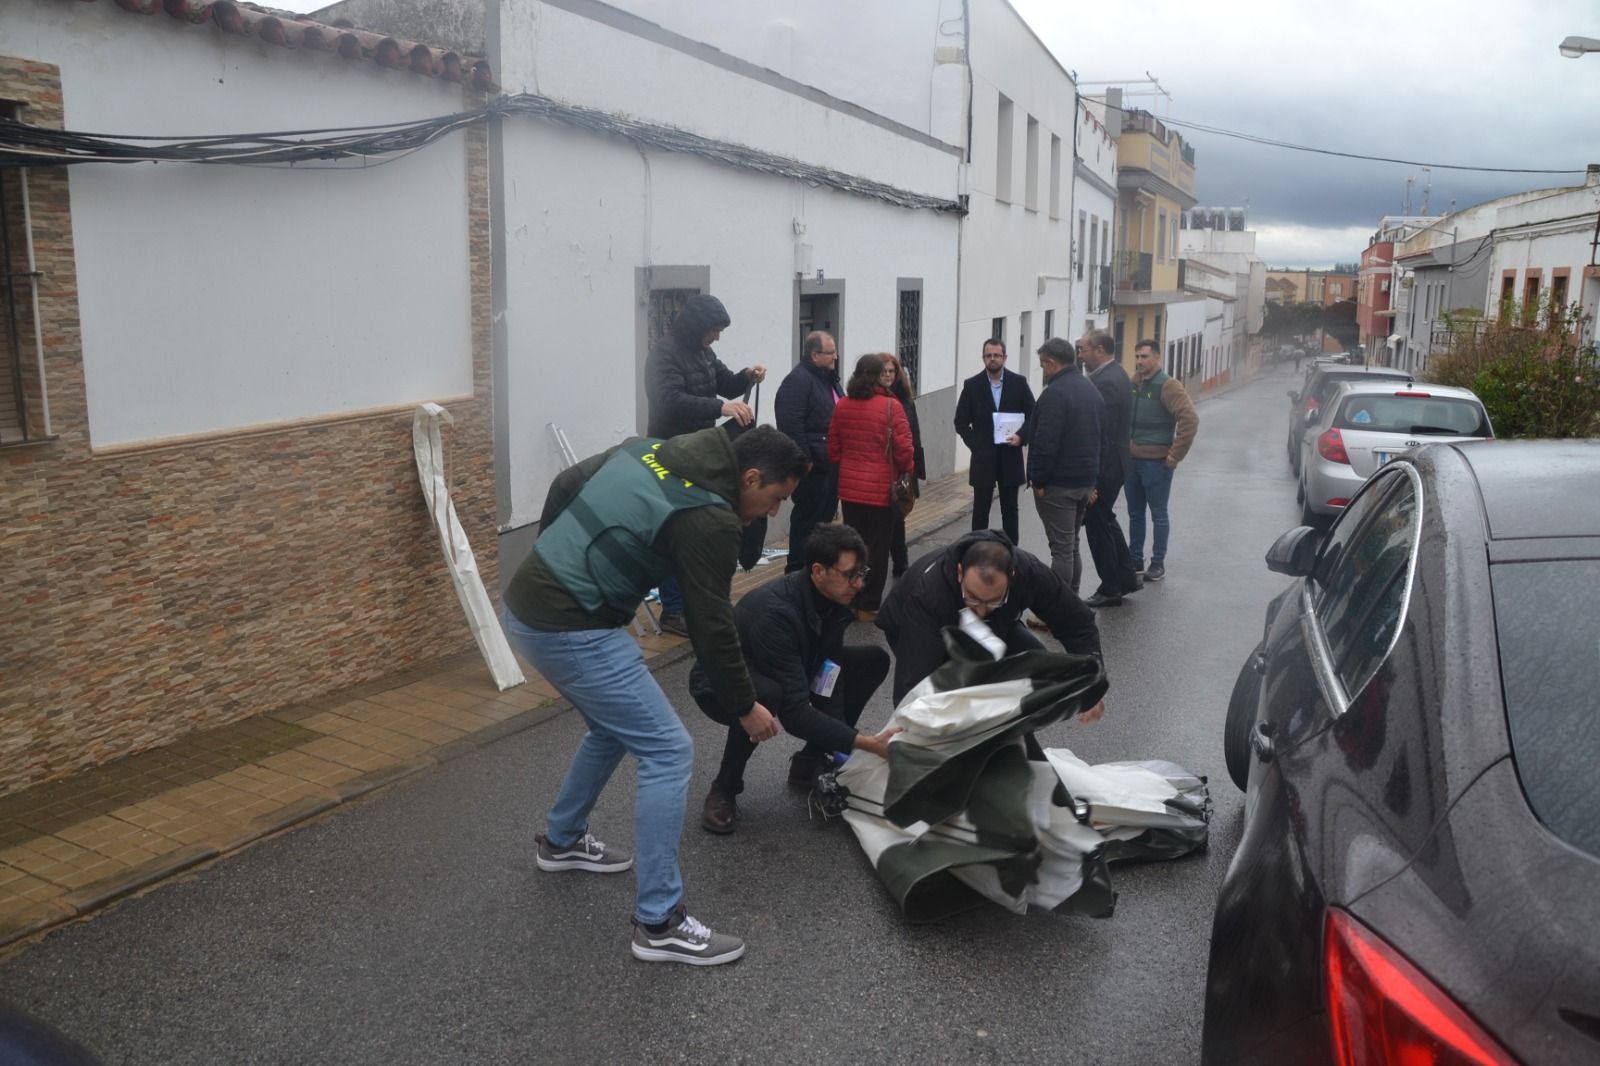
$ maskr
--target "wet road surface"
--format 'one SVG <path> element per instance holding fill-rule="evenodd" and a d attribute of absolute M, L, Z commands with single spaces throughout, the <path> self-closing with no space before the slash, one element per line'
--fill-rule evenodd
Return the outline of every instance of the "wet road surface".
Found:
<path fill-rule="evenodd" d="M 704 969 L 640 964 L 628 954 L 633 878 L 541 874 L 532 864 L 532 839 L 583 729 L 568 713 L 57 932 L 0 964 L 0 996 L 42 1015 L 114 1063 L 761 1062 L 981 1062 L 1182 1063 L 1196 1061 L 1212 902 L 1239 834 L 1241 796 L 1226 779 L 1220 741 L 1225 704 L 1237 670 L 1259 636 L 1265 602 L 1288 582 L 1261 564 L 1267 546 L 1298 518 L 1282 442 L 1288 372 L 1273 372 L 1202 403 L 1199 442 L 1175 475 L 1168 579 L 1099 614 L 1112 689 L 1100 724 L 1060 724 L 1040 737 L 1090 760 L 1165 757 L 1211 778 L 1215 810 L 1210 850 L 1178 862 L 1113 869 L 1119 904 L 1112 919 L 1012 915 L 991 907 L 931 926 L 907 926 L 845 826 L 809 820 L 804 799 L 783 784 L 793 739 L 778 738 L 752 758 L 738 833 L 714 838 L 697 827 L 722 738 L 686 695 L 687 660 L 657 675 L 697 740 L 682 856 L 692 913 L 749 940 L 748 956 L 732 966 Z M 625 762 L 592 818 L 597 836 L 630 847 L 633 775 Z M 1042 530 L 1025 495 L 1022 546 L 1047 558 Z M 887 684 L 863 716 L 870 727 L 889 715 Z M 914 555 L 960 535 L 962 523 L 913 548 Z M 856 625 L 853 640 L 878 639 L 877 631 Z"/>

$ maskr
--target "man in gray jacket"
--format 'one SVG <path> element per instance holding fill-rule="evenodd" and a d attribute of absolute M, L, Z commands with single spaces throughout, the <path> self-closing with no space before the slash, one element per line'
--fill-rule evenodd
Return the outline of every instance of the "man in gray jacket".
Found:
<path fill-rule="evenodd" d="M 1080 373 L 1073 344 L 1060 338 L 1050 338 L 1037 350 L 1046 383 L 1025 431 L 1029 447 L 1027 469 L 1037 508 L 1050 547 L 1053 571 L 1076 593 L 1079 587 L 1082 564 L 1077 548 L 1079 531 L 1100 471 L 1105 403 L 1097 389 Z"/>

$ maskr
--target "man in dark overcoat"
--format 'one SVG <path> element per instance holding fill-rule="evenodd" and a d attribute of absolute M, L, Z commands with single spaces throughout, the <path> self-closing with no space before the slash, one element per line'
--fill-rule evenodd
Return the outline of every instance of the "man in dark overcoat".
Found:
<path fill-rule="evenodd" d="M 997 490 L 1000 501 L 1002 528 L 1014 546 L 1019 541 L 1017 495 L 1026 478 L 1022 440 L 1018 432 L 1005 432 L 1003 442 L 997 443 L 995 413 L 1020 415 L 1024 424 L 1033 412 L 1035 399 L 1026 377 L 1005 369 L 1007 354 L 1003 338 L 990 338 L 983 346 L 984 371 L 964 381 L 954 416 L 954 427 L 970 452 L 969 483 L 974 491 L 972 530 L 989 529 L 991 505 Z"/>

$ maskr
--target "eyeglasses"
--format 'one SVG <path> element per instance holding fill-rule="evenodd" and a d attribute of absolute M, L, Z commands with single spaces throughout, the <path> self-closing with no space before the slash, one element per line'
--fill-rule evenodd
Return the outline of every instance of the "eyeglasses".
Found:
<path fill-rule="evenodd" d="M 870 572 L 870 567 L 864 564 L 852 570 L 845 570 L 841 569 L 836 566 L 829 566 L 828 569 L 835 571 L 852 583 L 859 581 L 864 582 L 867 578 Z"/>
<path fill-rule="evenodd" d="M 975 598 L 966 593 L 965 589 L 962 590 L 962 599 L 965 606 L 974 610 L 981 609 L 992 611 L 997 610 L 1007 602 L 1009 595 L 1009 588 L 999 599 L 987 601 Z"/>

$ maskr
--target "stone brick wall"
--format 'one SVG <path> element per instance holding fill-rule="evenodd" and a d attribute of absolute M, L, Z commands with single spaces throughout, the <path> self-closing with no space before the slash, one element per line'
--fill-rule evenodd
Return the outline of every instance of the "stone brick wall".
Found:
<path fill-rule="evenodd" d="M 96 456 L 89 445 L 68 183 L 64 168 L 28 172 L 53 440 L 0 451 L 0 794 L 173 740 L 193 730 L 249 717 L 468 648 L 472 645 L 416 481 L 408 411 L 338 419 Z M 490 281 L 487 150 L 482 126 L 469 132 L 463 164 L 469 171 L 474 397 L 450 406 L 457 423 L 445 435 L 452 494 L 490 590 L 497 586 L 491 390 Z M 21 102 L 28 122 L 62 127 L 59 71 L 49 65 L 0 56 L 0 99 Z M 33 352 L 31 311 L 20 308 L 23 353 Z"/>

